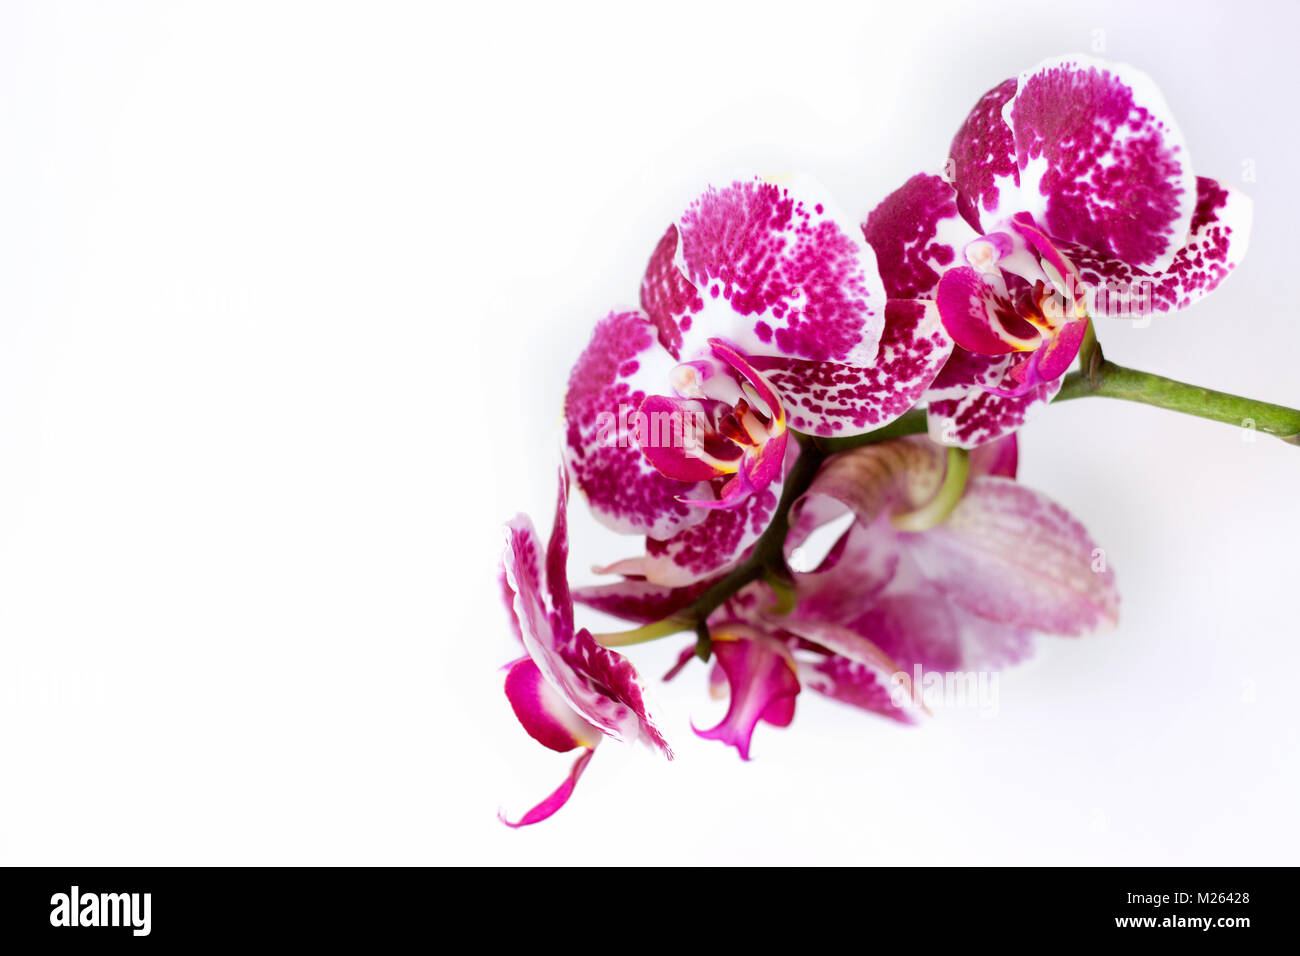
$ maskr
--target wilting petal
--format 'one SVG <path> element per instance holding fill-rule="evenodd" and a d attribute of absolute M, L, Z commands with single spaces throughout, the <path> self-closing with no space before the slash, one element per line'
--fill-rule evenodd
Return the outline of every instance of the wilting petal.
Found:
<path fill-rule="evenodd" d="M 564 576 L 567 547 L 564 537 L 565 482 L 561 481 L 556 526 L 544 563 L 542 546 L 530 520 L 521 514 L 507 526 L 502 564 L 510 590 L 514 593 L 514 608 L 526 651 L 546 681 L 578 715 L 608 735 L 622 741 L 643 739 L 672 756 L 647 707 L 645 690 L 633 666 L 619 654 L 598 644 L 586 629 L 573 632 L 573 606 Z"/>
<path fill-rule="evenodd" d="M 785 399 L 792 428 L 820 436 L 860 434 L 884 426 L 912 408 L 932 383 L 952 352 L 952 341 L 944 329 L 932 302 L 890 299 L 886 307 L 886 324 L 875 365 L 862 369 L 831 363 L 808 362 L 785 359 L 755 359 Z"/>
<path fill-rule="evenodd" d="M 591 340 L 571 372 L 565 403 L 567 466 L 598 519 L 617 531 L 666 537 L 704 518 L 702 513 L 679 500 L 708 494 L 707 486 L 665 478 L 643 455 L 636 440 L 636 415 L 647 395 L 663 392 L 675 363 L 656 340 L 654 329 L 639 312 L 612 313 L 596 325 Z"/>
<path fill-rule="evenodd" d="M 987 231 L 981 222 L 993 223 L 1006 216 L 999 211 L 1014 207 L 1018 202 L 1019 179 L 1014 138 L 1002 115 L 1003 107 L 1017 92 L 1017 78 L 1010 78 L 992 89 L 978 101 L 956 135 L 950 148 L 953 180 L 958 196 L 958 208 L 967 222 L 980 233 Z"/>
<path fill-rule="evenodd" d="M 1238 191 L 1205 177 L 1199 177 L 1197 205 L 1191 223 L 1191 234 L 1166 271 L 1150 274 L 1133 268 L 1118 259 L 1097 254 L 1081 246 L 1067 245 L 1062 249 L 1078 268 L 1081 281 L 1089 294 L 1089 311 L 1096 317 L 1134 318 L 1186 308 L 1214 290 L 1243 259 L 1246 253 L 1251 229 L 1253 207 L 1250 199 Z"/>
<path fill-rule="evenodd" d="M 914 716 L 910 701 L 896 702 L 890 692 L 891 684 L 899 670 L 899 666 L 873 642 L 858 632 L 835 623 L 799 620 L 790 622 L 791 634 L 815 646 L 811 654 L 797 655 L 798 673 L 804 685 L 827 696 L 905 723 L 913 722 Z"/>
<path fill-rule="evenodd" d="M 932 298 L 943 271 L 953 265 L 964 247 L 978 236 L 959 216 L 954 187 L 937 175 L 918 173 L 892 193 L 871 212 L 862 226 L 864 236 L 875 251 L 884 287 L 891 299 Z"/>
<path fill-rule="evenodd" d="M 896 573 L 899 549 L 889 526 L 865 525 L 855 522 L 841 537 L 822 564 L 814 571 L 795 573 L 797 607 L 792 617 L 796 620 L 810 620 L 824 622 L 842 622 L 851 619 L 882 592 Z"/>
<path fill-rule="evenodd" d="M 913 711 L 894 702 L 889 679 L 870 667 L 837 655 L 827 655 L 808 661 L 799 661 L 798 674 L 803 686 L 838 701 L 908 724 L 915 722 Z"/>
<path fill-rule="evenodd" d="M 774 638 L 748 627 L 739 626 L 713 633 L 713 651 L 730 687 L 730 700 L 727 715 L 716 727 L 706 730 L 694 729 L 704 739 L 718 740 L 737 748 L 743 760 L 748 760 L 752 734 L 759 720 L 781 727 L 788 726 L 794 715 L 794 700 L 800 689 L 795 663 L 786 647 Z"/>
<path fill-rule="evenodd" d="M 750 180 L 710 190 L 692 204 L 655 250 L 642 287 L 642 300 L 665 345 L 684 361 L 708 351 L 708 338 L 723 338 L 748 356 L 777 355 L 865 367 L 874 359 L 883 325 L 884 295 L 872 251 L 854 229 L 842 228 L 828 213 L 828 202 L 816 185 L 800 180 L 790 187 Z"/>
<path fill-rule="evenodd" d="M 807 503 L 823 496 L 839 501 L 852 510 L 859 524 L 869 529 L 882 514 L 915 509 L 929 501 L 939 489 L 945 473 L 945 457 L 942 449 L 923 438 L 907 438 L 867 446 L 833 456 L 824 464 L 804 497 L 796 504 L 794 519 Z"/>
<path fill-rule="evenodd" d="M 1031 414 L 1054 397 L 1061 387 L 1061 378 L 1039 385 L 1024 394 L 1014 397 L 997 394 L 989 389 L 1015 391 L 1022 382 L 1014 373 L 1027 359 L 1018 354 L 1006 356 L 984 356 L 957 348 L 927 394 L 929 433 L 932 439 L 942 444 L 966 448 L 974 448 L 1007 435 L 1020 428 Z"/>
<path fill-rule="evenodd" d="M 997 669 L 1028 657 L 1032 649 L 1033 631 L 1026 627 L 983 619 L 956 604 L 921 571 L 907 548 L 900 550 L 900 570 L 886 591 L 855 617 L 847 620 L 846 626 L 868 637 L 907 675 L 919 666 L 923 671 L 945 672 L 978 669 Z"/>
<path fill-rule="evenodd" d="M 1077 519 L 1047 497 L 1006 479 L 982 477 L 971 480 L 958 506 L 944 523 L 921 534 L 901 535 L 906 548 L 923 573 L 947 598 L 975 615 L 997 622 L 1070 637 L 1115 625 L 1119 600 L 1106 558 Z"/>
<path fill-rule="evenodd" d="M 689 586 L 677 588 L 656 584 L 643 580 L 628 580 L 576 589 L 573 594 L 575 602 L 610 615 L 638 623 L 648 623 L 670 617 L 688 605 L 713 583 L 713 579 L 706 579 Z"/>
<path fill-rule="evenodd" d="M 577 783 L 594 753 L 592 749 L 585 749 L 574 762 L 566 779 L 557 789 L 518 820 L 513 822 L 507 819 L 503 811 L 498 814 L 500 821 L 513 828 L 518 828 L 538 823 L 550 817 L 562 807 L 570 798 Z"/>
<path fill-rule="evenodd" d="M 523 636 L 514 609 L 515 593 L 510 584 L 504 571 L 502 569 L 498 575 L 503 601 L 508 613 L 508 617 L 512 632 L 519 641 L 523 643 Z"/>
<path fill-rule="evenodd" d="M 1002 111 L 1014 134 L 1020 181 L 1020 204 L 1053 238 L 1079 244 L 1140 269 L 1162 271 L 1169 266 L 1188 232 L 1195 203 L 1195 180 L 1183 140 L 1160 91 L 1146 75 L 1130 67 L 1078 55 L 1047 60 L 1019 75 L 1017 92 Z"/>
<path fill-rule="evenodd" d="M 516 716 L 530 736 L 548 748 L 565 753 L 577 747 L 595 748 L 601 737 L 601 732 L 577 714 L 544 678 L 535 662 L 525 656 L 510 666 L 505 683 L 505 691 Z"/>

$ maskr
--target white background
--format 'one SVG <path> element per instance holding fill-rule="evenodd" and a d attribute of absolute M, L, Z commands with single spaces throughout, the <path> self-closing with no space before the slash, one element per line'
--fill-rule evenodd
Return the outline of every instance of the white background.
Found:
<path fill-rule="evenodd" d="M 501 696 L 499 667 L 515 653 L 495 587 L 500 522 L 522 509 L 549 527 L 563 382 L 594 321 L 613 306 L 634 303 L 642 265 L 669 219 L 704 183 L 743 169 L 816 175 L 856 217 L 917 169 L 941 165 L 952 131 L 986 88 L 1049 55 L 1095 48 L 1146 69 L 1162 87 L 1184 130 L 1196 170 L 1242 186 L 1257 200 L 1253 246 L 1239 274 L 1202 306 L 1144 329 L 1102 326 L 1103 345 L 1118 362 L 1298 406 L 1296 276 L 1295 6 L 1289 3 L 978 3 L 509 4 L 4 4 L 0 34 L 0 862 L 50 864 L 415 862 L 1296 863 L 1300 741 L 1295 713 L 1300 450 L 1203 421 L 1096 398 L 1052 408 L 1022 434 L 1022 478 L 1073 509 L 1107 549 L 1125 598 L 1118 631 L 1084 641 L 1042 640 L 1035 660 L 1002 676 L 998 717 L 952 710 L 909 730 L 805 694 L 791 729 L 759 728 L 751 764 L 689 730 L 714 716 L 697 667 L 658 695 L 678 760 L 602 746 L 571 804 L 545 825 L 513 833 L 494 819 L 499 804 L 517 814 L 559 782 L 569 762 L 526 739 Z M 575 570 L 635 552 L 636 542 L 600 532 L 575 506 Z M 663 672 L 677 642 L 633 654 L 649 678 Z"/>

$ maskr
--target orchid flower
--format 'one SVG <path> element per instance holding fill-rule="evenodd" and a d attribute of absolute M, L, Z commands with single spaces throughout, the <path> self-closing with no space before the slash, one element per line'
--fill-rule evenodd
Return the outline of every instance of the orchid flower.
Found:
<path fill-rule="evenodd" d="M 567 579 L 567 478 L 562 474 L 552 535 L 544 552 L 531 520 L 520 514 L 506 527 L 506 543 L 502 558 L 503 588 L 516 633 L 527 653 L 509 665 L 504 688 L 514 712 L 528 734 L 544 746 L 560 752 L 581 751 L 563 784 L 514 823 L 501 816 L 512 828 L 544 821 L 567 802 L 600 741 L 606 736 L 625 742 L 642 740 L 672 758 L 669 748 L 647 708 L 646 692 L 635 669 L 623 656 L 597 643 L 587 629 L 575 629 L 574 606 Z"/>
<path fill-rule="evenodd" d="M 565 403 L 567 466 L 596 516 L 617 531 L 648 536 L 646 555 L 616 567 L 658 583 L 679 586 L 703 579 L 732 562 L 763 532 L 776 507 L 784 474 L 794 452 L 790 429 L 826 437 L 871 432 L 914 406 L 939 372 L 952 348 L 932 303 L 887 302 L 875 255 L 857 229 L 840 227 L 817 188 L 801 180 L 785 186 L 753 179 L 706 192 L 664 234 L 652 254 L 641 284 L 641 309 L 613 312 L 600 322 L 572 371 Z"/>
<path fill-rule="evenodd" d="M 796 629 L 809 620 L 838 624 L 869 639 L 905 672 L 917 666 L 933 671 L 994 669 L 1024 659 L 1030 652 L 1034 635 L 1080 636 L 1115 626 L 1119 601 L 1112 569 L 1081 523 L 1057 503 L 1016 481 L 1017 455 L 1014 435 L 978 449 L 963 468 L 959 451 L 946 451 L 925 437 L 912 437 L 849 451 L 828 461 L 796 507 L 795 529 L 786 542 L 792 548 L 817 525 L 850 511 L 855 519 L 816 570 L 795 575 L 798 602 L 789 626 Z"/>
<path fill-rule="evenodd" d="M 993 88 L 980 99 L 952 141 L 950 179 L 918 173 L 872 212 L 862 228 L 879 259 L 889 296 L 933 301 L 957 347 L 926 395 L 931 435 L 947 444 L 971 448 L 1019 428 L 1031 410 L 1054 398 L 1083 341 L 1091 316 L 1139 316 L 1182 309 L 1212 291 L 1245 255 L 1251 220 L 1250 199 L 1214 180 L 1195 176 L 1181 135 L 1159 90 L 1146 75 L 1131 67 L 1079 55 L 1048 60 Z"/>

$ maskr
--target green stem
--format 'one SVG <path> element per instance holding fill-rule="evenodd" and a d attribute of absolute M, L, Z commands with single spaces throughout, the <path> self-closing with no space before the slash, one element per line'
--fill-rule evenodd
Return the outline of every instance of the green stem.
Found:
<path fill-rule="evenodd" d="M 1257 431 L 1276 436 L 1292 444 L 1300 444 L 1300 410 L 1251 399 L 1184 383 L 1150 373 L 1133 370 L 1102 359 L 1088 374 L 1078 371 L 1068 374 L 1055 401 L 1064 401 L 1085 396 L 1100 396 L 1145 404 Z"/>

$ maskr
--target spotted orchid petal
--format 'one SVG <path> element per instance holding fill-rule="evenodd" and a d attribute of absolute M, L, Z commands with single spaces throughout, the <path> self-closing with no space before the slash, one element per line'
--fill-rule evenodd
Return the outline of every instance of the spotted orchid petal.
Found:
<path fill-rule="evenodd" d="M 774 514 L 783 488 L 784 475 L 764 487 L 753 491 L 733 507 L 705 511 L 705 519 L 666 539 L 647 538 L 644 555 L 625 559 L 596 570 L 600 573 L 616 573 L 672 588 L 686 587 L 717 574 L 735 563 L 766 529 Z M 784 474 L 797 458 L 799 447 L 794 441 L 785 446 Z"/>
<path fill-rule="evenodd" d="M 1065 244 L 1062 252 L 1076 265 L 1083 287 L 1091 296 L 1088 306 L 1091 315 L 1119 318 L 1143 318 L 1149 314 L 1183 310 L 1214 290 L 1245 257 L 1251 229 L 1253 209 L 1251 200 L 1242 193 L 1205 176 L 1197 179 L 1197 204 L 1191 220 L 1191 235 L 1164 272 L 1143 272 L 1116 258 L 1102 255 L 1081 245 Z"/>
<path fill-rule="evenodd" d="M 713 632 L 713 652 L 730 688 L 730 700 L 726 716 L 713 728 L 694 731 L 702 738 L 721 741 L 736 748 L 743 760 L 749 760 L 752 735 L 758 723 L 764 721 L 778 727 L 788 726 L 794 718 L 795 699 L 800 689 L 796 663 L 785 645 L 775 638 L 747 625 L 735 625 Z"/>
<path fill-rule="evenodd" d="M 937 175 L 918 173 L 884 199 L 868 216 L 862 227 L 864 236 L 876 254 L 883 284 L 890 299 L 932 299 L 944 271 L 956 264 L 963 249 L 980 236 L 959 216 L 956 192 L 952 185 Z"/>
<path fill-rule="evenodd" d="M 957 205 L 965 221 L 979 233 L 987 232 L 984 223 L 993 224 L 1006 218 L 1005 210 L 1016 211 L 1020 184 L 1016 146 L 1011 129 L 1003 119 L 1003 107 L 1016 95 L 1018 84 L 1017 78 L 1009 78 L 982 96 L 959 129 L 950 147 L 951 171 L 957 194 Z"/>
<path fill-rule="evenodd" d="M 709 511 L 705 520 L 684 530 L 665 540 L 647 538 L 645 556 L 622 561 L 602 570 L 643 577 L 653 583 L 675 587 L 684 587 L 715 574 L 734 563 L 763 533 L 775 512 L 781 490 L 781 485 L 772 485 L 750 495 L 736 507 Z"/>
<path fill-rule="evenodd" d="M 704 194 L 668 232 L 653 255 L 642 288 L 642 305 L 659 331 L 661 344 L 686 364 L 708 353 L 719 338 L 766 378 L 787 411 L 791 427 L 817 435 L 856 434 L 882 426 L 906 410 L 935 376 L 950 346 L 933 317 L 915 308 L 887 316 L 884 287 L 873 249 L 856 230 L 841 228 L 817 185 L 796 179 L 788 187 L 757 181 L 740 183 Z"/>
<path fill-rule="evenodd" d="M 756 359 L 786 400 L 792 428 L 816 435 L 855 434 L 885 426 L 913 407 L 938 375 L 954 346 L 932 301 L 890 299 L 885 306 L 886 323 L 876 364 L 861 370 L 828 364 Z"/>
<path fill-rule="evenodd" d="M 670 227 L 653 254 L 642 285 L 642 303 L 670 354 L 686 362 L 707 351 L 709 338 L 722 338 L 744 354 L 839 362 L 863 368 L 874 360 L 883 324 L 884 296 L 872 251 L 854 231 L 839 226 L 820 187 L 805 179 L 796 179 L 789 187 L 757 179 L 707 191 Z"/>
<path fill-rule="evenodd" d="M 1019 353 L 1005 356 L 986 356 L 959 349 L 955 351 L 926 394 L 929 435 L 935 442 L 962 448 L 975 448 L 1008 435 L 1020 428 L 1030 416 L 1051 400 L 1060 390 L 1062 379 L 1047 381 L 1022 391 L 1028 358 Z"/>
<path fill-rule="evenodd" d="M 638 442 L 638 414 L 645 399 L 663 390 L 676 363 L 658 344 L 655 329 L 644 315 L 634 312 L 612 313 L 597 324 L 588 345 L 572 369 L 565 401 L 565 457 L 568 470 L 597 518 L 617 531 L 667 537 L 705 517 L 680 499 L 707 495 L 709 488 L 697 479 L 681 481 L 666 477 L 645 457 Z"/>
<path fill-rule="evenodd" d="M 625 743 L 641 739 L 672 757 L 670 750 L 648 710 L 646 690 L 632 665 L 621 655 L 597 643 L 586 629 L 574 630 L 573 604 L 566 577 L 567 539 L 565 520 L 567 483 L 562 477 L 551 539 L 543 556 L 540 540 L 528 516 L 520 515 L 508 525 L 502 562 L 509 587 L 514 595 L 513 607 L 527 653 L 545 680 L 577 715 L 607 735 Z"/>
<path fill-rule="evenodd" d="M 1151 79 L 1137 69 L 1080 55 L 1049 59 L 1020 74 L 1015 95 L 1002 106 L 1002 115 L 1014 138 L 1019 179 L 1019 205 L 1055 239 L 1075 243 L 1140 269 L 1160 272 L 1168 268 L 1187 237 L 1196 201 L 1196 184 L 1185 145 L 1162 94 Z"/>
<path fill-rule="evenodd" d="M 692 602 L 713 583 L 713 579 L 705 579 L 685 587 L 669 587 L 638 578 L 629 578 L 617 582 L 575 589 L 573 595 L 576 603 L 622 619 L 640 624 L 661 620 L 672 616 Z"/>
<path fill-rule="evenodd" d="M 789 622 L 791 636 L 795 638 L 797 671 L 802 685 L 823 695 L 909 725 L 916 720 L 915 708 L 895 702 L 890 686 L 899 669 L 898 665 L 873 642 L 854 630 L 837 624 L 803 618 Z"/>

